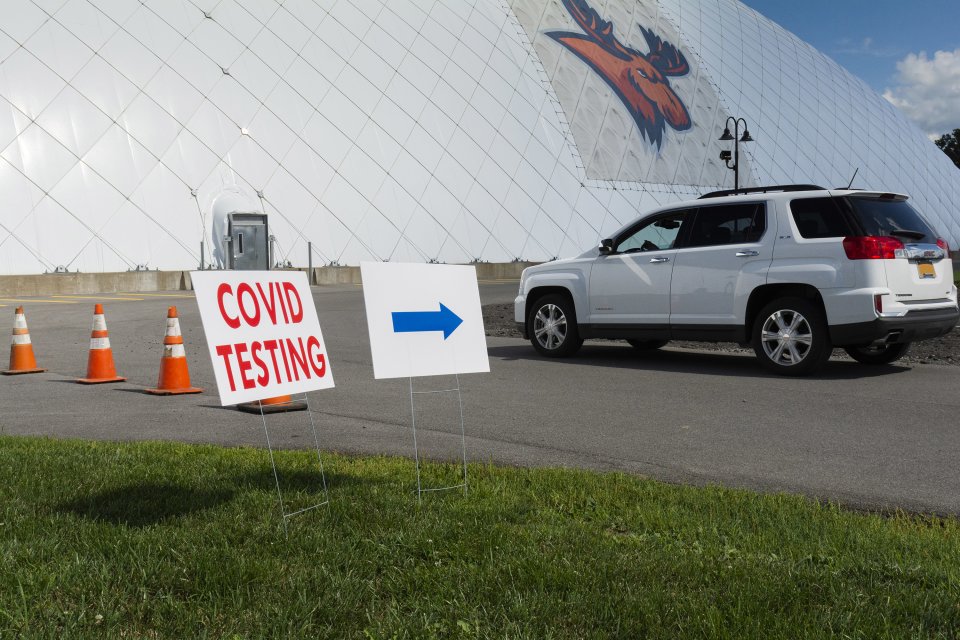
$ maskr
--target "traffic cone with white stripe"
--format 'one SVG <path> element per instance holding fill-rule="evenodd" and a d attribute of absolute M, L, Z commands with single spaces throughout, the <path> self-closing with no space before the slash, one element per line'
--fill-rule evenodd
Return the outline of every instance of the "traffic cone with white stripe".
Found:
<path fill-rule="evenodd" d="M 25 318 L 23 307 L 16 307 L 10 353 L 9 369 L 1 372 L 5 375 L 16 375 L 45 372 L 46 369 L 38 368 L 34 354 L 30 337 Z"/>
<path fill-rule="evenodd" d="M 98 302 L 95 306 L 88 361 L 87 374 L 85 378 L 80 379 L 76 382 L 83 384 L 98 384 L 125 381 L 124 377 L 117 376 L 116 372 L 102 305 Z"/>
<path fill-rule="evenodd" d="M 146 393 L 156 395 L 171 395 L 201 393 L 203 389 L 191 386 L 184 346 L 176 306 L 170 306 L 168 312 L 163 355 L 161 359 L 157 388 L 145 389 Z"/>

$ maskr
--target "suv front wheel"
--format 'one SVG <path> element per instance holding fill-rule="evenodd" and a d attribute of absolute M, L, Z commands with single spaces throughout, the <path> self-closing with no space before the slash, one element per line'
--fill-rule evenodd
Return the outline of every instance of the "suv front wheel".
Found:
<path fill-rule="evenodd" d="M 795 376 L 808 375 L 823 366 L 829 358 L 832 350 L 826 321 L 821 306 L 801 298 L 782 298 L 769 303 L 760 312 L 754 322 L 752 344 L 757 357 L 766 368 L 780 375 Z"/>
<path fill-rule="evenodd" d="M 536 301 L 528 313 L 527 325 L 531 343 L 539 354 L 550 357 L 564 357 L 572 355 L 579 349 L 583 341 L 579 335 L 573 304 L 567 297 L 559 294 L 549 294 Z"/>

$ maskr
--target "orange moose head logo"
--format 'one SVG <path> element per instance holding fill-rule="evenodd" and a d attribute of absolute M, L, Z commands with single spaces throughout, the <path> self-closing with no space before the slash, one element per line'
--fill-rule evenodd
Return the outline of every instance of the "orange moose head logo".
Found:
<path fill-rule="evenodd" d="M 589 6 L 586 0 L 562 0 L 562 4 L 585 33 L 553 31 L 546 34 L 568 49 L 593 68 L 618 95 L 633 117 L 640 131 L 659 149 L 662 145 L 663 133 L 667 123 L 677 132 L 689 129 L 692 123 L 686 107 L 669 84 L 668 76 L 685 76 L 689 71 L 689 66 L 683 54 L 673 45 L 638 24 L 650 50 L 646 55 L 624 45 L 614 37 L 612 23 L 604 20 Z"/>

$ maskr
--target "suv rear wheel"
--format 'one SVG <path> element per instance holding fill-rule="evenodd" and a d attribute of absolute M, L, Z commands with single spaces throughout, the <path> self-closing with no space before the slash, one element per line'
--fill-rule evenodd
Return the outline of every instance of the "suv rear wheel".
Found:
<path fill-rule="evenodd" d="M 527 325 L 532 345 L 542 355 L 550 357 L 564 357 L 572 355 L 579 349 L 583 342 L 579 334 L 572 302 L 565 296 L 558 294 L 549 294 L 535 301 L 528 313 Z"/>
<path fill-rule="evenodd" d="M 753 347 L 757 357 L 767 369 L 781 375 L 795 376 L 808 375 L 823 366 L 829 358 L 832 350 L 824 314 L 820 306 L 802 298 L 782 298 L 765 305 L 756 318 L 753 327 Z"/>
<path fill-rule="evenodd" d="M 846 347 L 844 349 L 848 355 L 857 361 L 864 364 L 889 364 L 899 359 L 908 353 L 910 348 L 910 343 L 897 343 L 893 344 L 883 344 L 875 346 L 868 346 Z"/>

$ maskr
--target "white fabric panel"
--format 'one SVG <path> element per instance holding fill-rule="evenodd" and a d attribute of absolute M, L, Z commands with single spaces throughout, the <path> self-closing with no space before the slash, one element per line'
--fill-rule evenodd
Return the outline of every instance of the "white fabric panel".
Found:
<path fill-rule="evenodd" d="M 142 42 L 138 42 L 136 38 L 127 31 L 121 30 L 116 32 L 98 53 L 106 62 L 116 69 L 125 77 L 138 87 L 146 85 L 162 66 L 163 61 Z"/>
<path fill-rule="evenodd" d="M 107 116 L 111 119 L 115 119 L 119 117 L 141 90 L 122 75 L 118 70 L 113 67 L 102 57 L 97 56 L 92 58 L 71 82 L 72 86 Z"/>
<path fill-rule="evenodd" d="M 22 44 L 38 29 L 47 21 L 48 17 L 45 11 L 35 3 L 29 0 L 7 0 L 4 5 L 3 32 L 11 38 Z"/>
<path fill-rule="evenodd" d="M 62 89 L 66 84 L 52 69 L 23 48 L 19 48 L 0 64 L 0 95 L 31 119 L 36 119 Z"/>
<path fill-rule="evenodd" d="M 92 103 L 72 87 L 67 86 L 44 111 L 37 120 L 38 124 L 76 156 L 81 157 L 95 144 L 111 125 L 111 120 Z"/>
<path fill-rule="evenodd" d="M 53 71 L 63 79 L 68 80 L 73 78 L 76 74 L 94 54 L 92 49 L 56 22 L 48 21 L 35 32 L 25 44 L 25 48 L 41 60 Z"/>
<path fill-rule="evenodd" d="M 0 97 L 0 150 L 4 149 L 12 142 L 31 124 L 29 118 L 21 111 L 5 100 Z"/>
<path fill-rule="evenodd" d="M 2 158 L 9 163 L 45 192 L 53 188 L 62 177 L 70 170 L 77 160 L 75 156 L 41 127 L 34 123 L 17 137 L 2 153 Z"/>
<path fill-rule="evenodd" d="M 129 196 L 156 165 L 157 161 L 147 148 L 138 142 L 131 132 L 126 131 L 118 124 L 110 127 L 107 131 L 84 157 L 83 161 L 92 168 L 125 196 Z"/>

